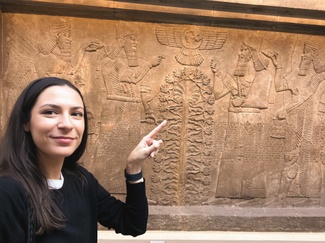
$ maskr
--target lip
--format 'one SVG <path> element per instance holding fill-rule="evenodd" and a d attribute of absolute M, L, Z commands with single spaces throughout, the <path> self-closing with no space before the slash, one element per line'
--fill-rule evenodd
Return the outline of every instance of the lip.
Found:
<path fill-rule="evenodd" d="M 75 139 L 71 137 L 61 136 L 56 136 L 58 137 L 53 137 L 51 138 L 59 144 L 66 145 L 67 145 L 71 144 L 74 140 Z"/>

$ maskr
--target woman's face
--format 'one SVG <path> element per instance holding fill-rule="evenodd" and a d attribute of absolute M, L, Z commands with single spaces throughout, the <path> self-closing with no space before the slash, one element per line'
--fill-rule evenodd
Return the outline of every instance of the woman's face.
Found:
<path fill-rule="evenodd" d="M 25 128 L 29 130 L 37 149 L 38 158 L 40 162 L 52 161 L 57 159 L 62 160 L 66 157 L 71 155 L 78 147 L 80 145 L 85 127 L 84 114 L 84 106 L 80 95 L 73 89 L 67 86 L 52 86 L 45 89 L 40 95 L 31 111 L 31 117 L 30 121 Z"/>

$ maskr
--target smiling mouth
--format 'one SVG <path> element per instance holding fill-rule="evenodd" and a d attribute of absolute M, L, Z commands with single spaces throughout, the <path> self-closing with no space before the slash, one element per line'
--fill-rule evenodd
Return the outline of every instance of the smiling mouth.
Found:
<path fill-rule="evenodd" d="M 74 138 L 70 137 L 52 137 L 52 139 L 54 139 L 57 143 L 62 144 L 71 144 L 74 140 Z"/>

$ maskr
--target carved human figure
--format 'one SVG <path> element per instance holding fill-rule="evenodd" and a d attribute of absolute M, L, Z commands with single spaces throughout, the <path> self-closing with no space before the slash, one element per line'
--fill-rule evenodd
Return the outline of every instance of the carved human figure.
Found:
<path fill-rule="evenodd" d="M 123 103 L 120 104 L 118 112 L 123 113 L 125 102 L 140 103 L 142 95 L 140 98 L 139 92 L 136 85 L 145 77 L 149 70 L 160 65 L 160 64 L 164 57 L 162 56 L 155 56 L 149 61 L 138 57 L 138 46 L 137 35 L 133 29 L 123 26 L 126 28 L 117 29 L 117 45 L 102 61 L 100 66 L 101 72 L 106 88 L 108 100 L 115 100 Z M 146 119 L 151 120 L 153 124 L 155 120 L 147 100 L 142 100 L 144 110 L 146 115 Z M 120 53 L 124 50 L 125 57 Z"/>
<path fill-rule="evenodd" d="M 313 161 L 313 154 L 315 150 L 314 141 L 314 131 L 318 114 L 315 108 L 320 106 L 324 99 L 324 89 L 320 88 L 322 83 L 325 79 L 325 65 L 320 62 L 319 55 L 319 47 L 317 43 L 311 40 L 309 40 L 304 43 L 304 47 L 302 52 L 301 59 L 299 66 L 298 76 L 305 77 L 303 86 L 299 89 L 297 94 L 275 113 L 275 120 L 286 120 L 288 125 L 302 138 L 298 140 L 296 147 L 299 147 L 301 152 L 297 163 L 298 165 L 298 174 L 296 178 L 298 186 L 297 196 L 304 197 L 315 196 L 315 191 L 320 191 L 320 184 L 316 181 L 321 180 L 321 172 L 319 168 Z M 288 119 L 297 108 L 302 115 L 302 120 Z M 314 188 L 308 186 L 312 184 Z"/>
<path fill-rule="evenodd" d="M 282 173 L 281 181 L 280 185 L 279 198 L 281 200 L 285 199 L 287 195 L 290 188 L 292 182 L 295 178 L 297 176 L 298 166 L 297 161 L 300 153 L 299 149 L 295 149 L 295 150 L 287 152 L 285 155 L 285 162 L 284 169 Z"/>
<path fill-rule="evenodd" d="M 301 60 L 299 66 L 299 70 L 298 75 L 305 77 L 310 80 L 306 80 L 304 87 L 300 89 L 296 95 L 288 102 L 276 112 L 275 117 L 278 119 L 285 119 L 287 114 L 291 111 L 298 107 L 311 97 L 314 93 L 315 94 L 321 82 L 325 81 L 325 66 L 318 57 L 318 50 L 319 48 L 317 42 L 307 41 L 304 44 L 303 52 L 301 56 Z"/>
<path fill-rule="evenodd" d="M 254 190 L 254 184 L 263 184 L 263 178 L 258 178 L 265 171 L 265 158 L 263 158 L 261 151 L 263 140 L 263 118 L 260 111 L 268 108 L 269 104 L 269 97 L 272 81 L 274 77 L 268 69 L 269 62 L 269 58 L 258 49 L 260 42 L 253 43 L 243 42 L 240 49 L 236 68 L 232 75 L 222 72 L 214 59 L 211 63 L 211 68 L 214 74 L 214 83 L 213 88 L 216 101 L 230 93 L 230 98 L 228 112 L 228 122 L 224 149 L 218 171 L 216 197 L 231 198 L 244 198 L 261 197 L 265 196 L 265 191 Z M 250 70 L 250 64 L 253 64 L 253 70 Z M 249 73 L 253 73 L 250 78 Z M 255 156 L 259 156 L 258 161 Z"/>
<path fill-rule="evenodd" d="M 300 154 L 300 148 L 298 147 L 291 151 L 286 152 L 284 155 L 284 164 L 282 167 L 282 172 L 279 173 L 279 183 L 273 184 L 272 184 L 274 188 L 272 189 L 273 194 L 272 195 L 268 195 L 266 200 L 264 204 L 266 206 L 273 205 L 286 206 L 286 199 L 291 186 L 294 180 L 297 176 L 299 167 L 298 163 L 298 159 Z M 271 178 L 267 178 L 272 180 L 272 176 L 269 177 Z M 278 174 L 273 176 L 278 177 Z"/>
<path fill-rule="evenodd" d="M 82 62 L 85 52 L 92 52 L 104 47 L 98 40 L 87 41 L 81 45 L 75 54 L 72 53 L 71 24 L 65 20 L 59 18 L 50 28 L 50 40 L 46 39 L 42 42 L 38 44 L 39 54 L 36 55 L 34 64 L 38 76 L 41 77 L 48 77 L 47 76 L 64 78 L 70 80 L 81 89 L 84 84 L 83 76 L 80 66 Z"/>

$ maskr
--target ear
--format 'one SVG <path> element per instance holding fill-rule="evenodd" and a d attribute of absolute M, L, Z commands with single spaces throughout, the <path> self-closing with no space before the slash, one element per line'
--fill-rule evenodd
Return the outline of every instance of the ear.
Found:
<path fill-rule="evenodd" d="M 26 124 L 23 125 L 25 132 L 29 132 L 30 130 L 29 124 L 30 123 Z"/>

